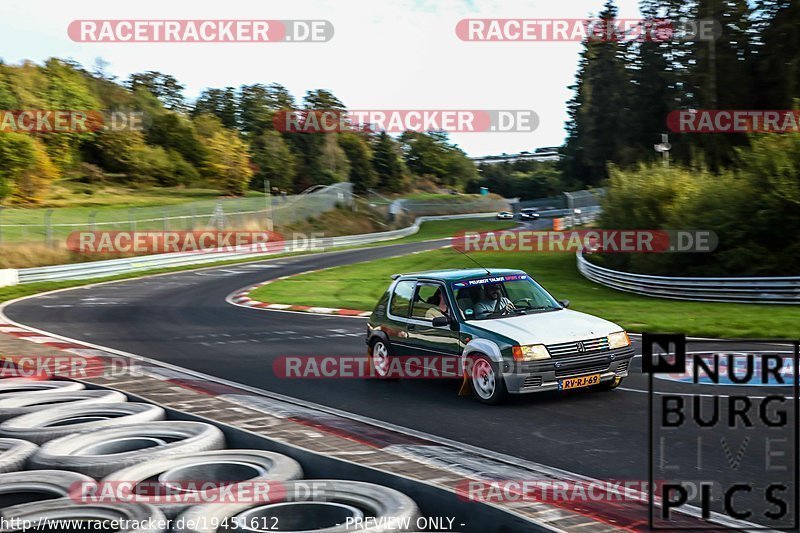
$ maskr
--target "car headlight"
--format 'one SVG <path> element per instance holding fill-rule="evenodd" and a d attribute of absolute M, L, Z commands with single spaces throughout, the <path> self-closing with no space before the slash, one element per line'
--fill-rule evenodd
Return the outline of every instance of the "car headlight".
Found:
<path fill-rule="evenodd" d="M 541 344 L 534 345 L 514 346 L 512 349 L 513 356 L 516 361 L 533 361 L 549 359 L 550 355 L 545 346 Z"/>
<path fill-rule="evenodd" d="M 610 349 L 614 349 L 621 348 L 629 346 L 631 342 L 626 332 L 624 331 L 620 331 L 608 335 L 608 341 Z"/>

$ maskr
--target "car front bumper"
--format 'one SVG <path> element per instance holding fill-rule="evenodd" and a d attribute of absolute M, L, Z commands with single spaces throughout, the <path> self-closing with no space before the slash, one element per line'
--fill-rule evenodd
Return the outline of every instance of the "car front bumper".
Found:
<path fill-rule="evenodd" d="M 600 374 L 601 383 L 610 381 L 617 378 L 625 378 L 628 374 L 631 361 L 635 354 L 632 347 L 589 353 L 584 355 L 555 358 L 544 361 L 517 363 L 513 362 L 504 362 L 502 374 L 509 393 L 518 394 L 559 390 L 561 380 L 577 377 Z"/>

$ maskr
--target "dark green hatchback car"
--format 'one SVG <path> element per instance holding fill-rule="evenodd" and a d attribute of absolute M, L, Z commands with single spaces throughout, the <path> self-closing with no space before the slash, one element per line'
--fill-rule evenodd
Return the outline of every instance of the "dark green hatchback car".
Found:
<path fill-rule="evenodd" d="M 385 378 L 394 377 L 392 369 L 396 360 L 413 361 L 444 376 L 463 378 L 479 401 L 491 404 L 500 403 L 506 395 L 588 387 L 603 389 L 616 388 L 627 374 L 634 353 L 627 333 L 618 325 L 594 316 L 566 309 L 568 301 L 559 302 L 523 271 L 504 269 L 464 269 L 433 271 L 395 275 L 391 284 L 374 309 L 367 326 L 368 353 L 373 374 Z"/>

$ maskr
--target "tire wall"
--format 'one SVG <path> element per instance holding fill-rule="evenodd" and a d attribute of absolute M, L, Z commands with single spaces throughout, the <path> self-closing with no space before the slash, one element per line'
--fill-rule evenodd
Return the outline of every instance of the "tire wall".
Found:
<path fill-rule="evenodd" d="M 266 439 L 241 429 L 217 424 L 224 433 L 229 448 L 258 449 L 280 453 L 291 457 L 300 463 L 307 479 L 350 479 L 378 484 L 400 491 L 415 500 L 424 516 L 435 517 L 456 517 L 453 526 L 456 531 L 463 529 L 470 531 L 493 531 L 498 532 L 535 531 L 534 526 L 528 521 L 487 504 L 462 500 L 454 493 L 413 480 L 397 476 L 353 463 L 320 455 L 286 444 Z M 207 420 L 181 412 L 167 409 L 169 419 L 208 422 Z"/>

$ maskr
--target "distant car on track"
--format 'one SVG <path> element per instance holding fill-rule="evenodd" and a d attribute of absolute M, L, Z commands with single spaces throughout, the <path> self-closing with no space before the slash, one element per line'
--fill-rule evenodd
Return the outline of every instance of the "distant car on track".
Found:
<path fill-rule="evenodd" d="M 520 220 L 535 220 L 539 218 L 540 214 L 538 208 L 525 208 L 520 211 Z"/>
<path fill-rule="evenodd" d="M 514 214 L 512 212 L 506 211 L 502 211 L 497 213 L 496 218 L 501 220 L 512 219 L 514 218 Z"/>
<path fill-rule="evenodd" d="M 634 354 L 628 335 L 620 326 L 600 318 L 566 309 L 568 301 L 558 301 L 523 271 L 504 269 L 466 269 L 434 271 L 397 275 L 374 309 L 367 326 L 368 354 L 373 375 L 380 378 L 398 377 L 392 371 L 398 360 L 405 364 L 411 359 L 438 362 L 469 384 L 474 396 L 483 403 L 494 404 L 501 402 L 507 395 L 578 388 L 613 389 L 628 375 L 628 367 Z"/>

